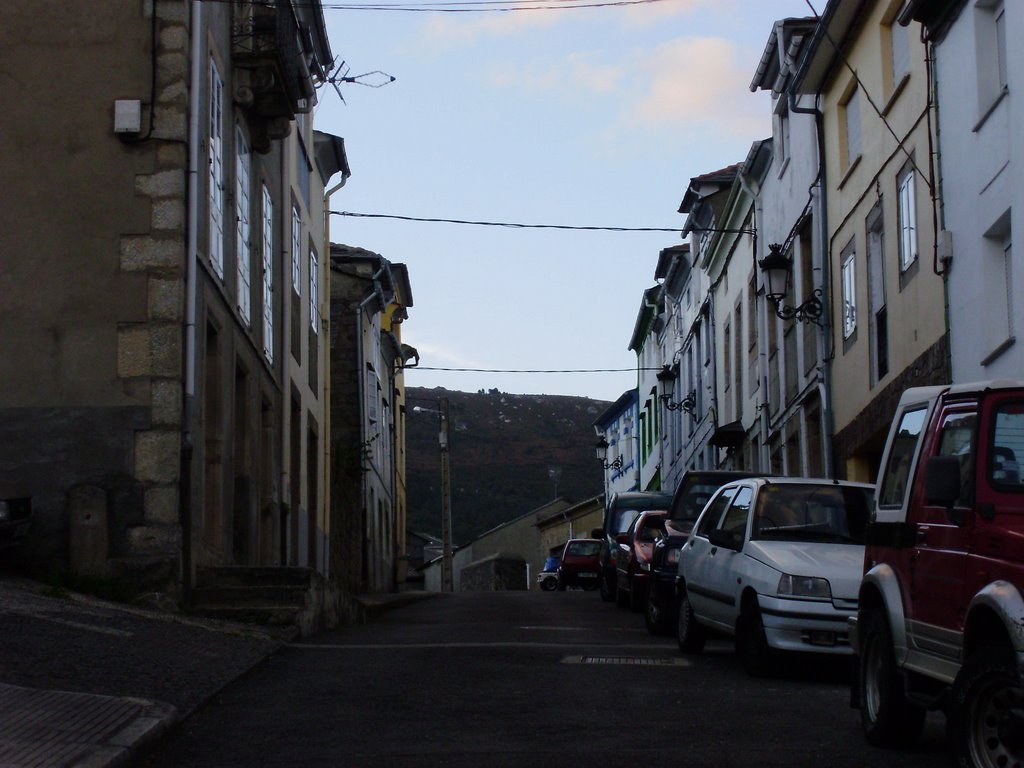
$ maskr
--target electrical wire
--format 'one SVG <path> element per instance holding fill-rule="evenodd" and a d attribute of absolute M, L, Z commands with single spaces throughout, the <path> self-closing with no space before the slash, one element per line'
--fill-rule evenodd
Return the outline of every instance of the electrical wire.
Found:
<path fill-rule="evenodd" d="M 519 374 L 541 374 L 594 373 L 616 373 L 623 372 L 634 373 L 638 371 L 650 371 L 661 370 L 661 368 L 638 368 L 634 367 L 628 368 L 604 369 L 496 369 L 416 366 L 407 370 L 417 370 L 453 372 L 486 373 Z"/>
<path fill-rule="evenodd" d="M 345 211 L 330 211 L 331 215 L 348 217 L 386 219 L 414 222 L 429 223 L 442 223 L 462 225 L 497 227 L 524 229 L 549 229 L 579 231 L 634 232 L 665 232 L 680 233 L 680 227 L 667 228 L 647 227 L 582 226 L 554 224 L 532 224 L 454 219 L 442 218 L 417 217 L 388 214 L 361 213 Z"/>
<path fill-rule="evenodd" d="M 291 2 L 294 7 L 321 8 L 325 10 L 354 11 L 385 11 L 453 13 L 508 12 L 530 10 L 569 10 L 585 8 L 620 7 L 671 1 L 669 0 L 599 0 L 595 2 L 581 3 L 570 0 L 460 0 L 453 2 L 365 3 L 337 3 Z M 237 0 L 201 0 L 200 2 L 230 4 Z M 452 7 L 454 6 L 490 6 L 488 7 Z"/>

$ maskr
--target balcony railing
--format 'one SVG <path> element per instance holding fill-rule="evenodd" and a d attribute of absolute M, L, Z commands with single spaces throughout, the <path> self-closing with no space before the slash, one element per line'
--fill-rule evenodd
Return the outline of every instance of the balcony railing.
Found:
<path fill-rule="evenodd" d="M 246 104 L 253 113 L 264 118 L 293 118 L 295 114 L 310 112 L 315 102 L 315 90 L 306 60 L 302 42 L 307 33 L 297 22 L 289 0 L 242 0 L 234 6 L 232 53 L 235 68 L 247 73 L 248 77 L 239 79 L 243 84 L 236 94 L 236 100 L 244 103 L 250 99 L 252 104 Z"/>

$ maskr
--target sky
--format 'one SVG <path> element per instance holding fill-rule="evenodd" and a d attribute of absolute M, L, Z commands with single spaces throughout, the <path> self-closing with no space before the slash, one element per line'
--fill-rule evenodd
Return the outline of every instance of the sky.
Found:
<path fill-rule="evenodd" d="M 323 0 L 332 51 L 350 77 L 379 69 L 396 80 L 378 89 L 343 82 L 340 97 L 328 84 L 319 89 L 314 128 L 344 137 L 353 176 L 330 200 L 331 211 L 511 223 L 664 228 L 670 232 L 599 232 L 471 226 L 331 215 L 331 241 L 365 248 L 408 267 L 414 303 L 402 328 L 402 341 L 418 349 L 421 368 L 406 370 L 405 385 L 466 391 L 496 388 L 507 393 L 576 395 L 611 401 L 636 384 L 636 355 L 628 349 L 644 290 L 652 286 L 659 250 L 679 244 L 685 217 L 677 211 L 690 178 L 742 161 L 754 141 L 771 136 L 770 98 L 748 89 L 776 19 L 812 15 L 806 0 L 666 0 L 631 6 L 481 13 L 426 13 L 338 9 L 336 0 Z M 428 369 L 598 370 L 602 373 L 483 373 Z M 820 14 L 826 0 L 810 0 Z"/>

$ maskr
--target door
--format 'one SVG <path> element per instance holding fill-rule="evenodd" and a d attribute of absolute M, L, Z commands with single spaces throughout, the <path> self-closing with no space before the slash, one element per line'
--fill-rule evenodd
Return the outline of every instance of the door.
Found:
<path fill-rule="evenodd" d="M 708 538 L 710 531 L 716 529 L 720 520 L 726 511 L 736 491 L 736 488 L 726 488 L 713 498 L 699 520 L 693 534 L 681 554 L 681 565 L 690 602 L 694 612 L 697 616 L 706 621 L 711 614 L 712 603 L 709 580 L 711 550 L 716 548 L 712 547 Z"/>
<path fill-rule="evenodd" d="M 752 504 L 753 488 L 745 484 L 737 490 L 729 507 L 722 516 L 717 527 L 717 532 L 732 536 L 738 548 L 734 549 L 723 546 L 711 546 L 708 556 L 706 574 L 709 597 L 709 618 L 715 623 L 730 629 L 734 627 L 739 608 L 741 585 L 737 584 L 737 575 L 740 558 L 746 557 L 741 550 L 745 543 Z"/>
<path fill-rule="evenodd" d="M 915 524 L 915 542 L 911 557 L 910 610 L 908 614 L 908 630 L 912 645 L 927 653 L 955 659 L 959 653 L 959 628 L 962 624 L 964 603 L 963 594 L 967 555 L 974 525 L 975 487 L 975 469 L 977 450 L 977 402 L 971 401 L 942 405 L 937 416 L 938 430 L 928 436 L 912 493 L 908 520 Z M 964 522 L 957 526 L 946 507 L 928 503 L 923 491 L 924 465 L 930 456 L 954 456 L 960 461 L 961 494 L 954 504 L 953 515 Z"/>

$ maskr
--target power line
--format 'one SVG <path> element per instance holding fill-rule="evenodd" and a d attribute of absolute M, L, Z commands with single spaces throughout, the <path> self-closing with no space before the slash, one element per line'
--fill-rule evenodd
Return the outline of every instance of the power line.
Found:
<path fill-rule="evenodd" d="M 416 366 L 405 370 L 415 370 L 482 373 L 525 374 L 555 374 L 578 373 L 609 373 L 628 372 L 633 373 L 639 371 L 661 370 L 661 368 L 629 368 L 607 369 L 495 369 L 473 368 L 438 367 Z"/>
<path fill-rule="evenodd" d="M 597 226 L 580 226 L 556 224 L 534 224 L 482 221 L 441 218 L 417 217 L 388 214 L 361 213 L 345 211 L 330 211 L 330 214 L 346 217 L 388 219 L 412 222 L 431 223 L 444 223 L 462 225 L 497 227 L 525 229 L 548 229 L 580 231 L 639 232 L 666 232 L 679 233 L 681 228 L 633 227 Z"/>
<path fill-rule="evenodd" d="M 575 9 L 629 6 L 665 2 L 670 0 L 600 0 L 596 2 L 582 3 L 565 0 L 463 0 L 452 2 L 366 3 L 333 3 L 293 2 L 292 6 L 319 8 L 327 10 L 425 12 L 448 13 L 507 12 L 533 10 L 571 10 Z M 200 0 L 206 3 L 232 3 L 237 0 Z M 458 6 L 490 6 L 488 7 L 456 7 Z"/>

